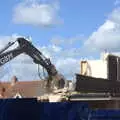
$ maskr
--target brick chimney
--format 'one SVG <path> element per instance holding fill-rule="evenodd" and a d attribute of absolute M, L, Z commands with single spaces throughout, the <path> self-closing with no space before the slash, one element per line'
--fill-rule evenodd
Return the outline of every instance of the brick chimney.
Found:
<path fill-rule="evenodd" d="M 13 76 L 11 80 L 11 85 L 14 86 L 18 80 L 16 76 Z"/>
<path fill-rule="evenodd" d="M 0 93 L 0 98 L 4 98 L 4 94 L 6 90 L 4 87 L 2 87 Z"/>

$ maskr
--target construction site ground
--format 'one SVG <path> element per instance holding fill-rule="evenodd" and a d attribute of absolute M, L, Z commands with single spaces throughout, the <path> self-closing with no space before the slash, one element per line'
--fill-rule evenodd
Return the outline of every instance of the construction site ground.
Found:
<path fill-rule="evenodd" d="M 44 95 L 37 98 L 39 102 L 40 101 L 53 102 L 83 102 L 88 103 L 91 108 L 96 109 L 101 109 L 99 108 L 108 109 L 120 109 L 120 97 L 113 97 L 109 94 L 103 93 L 82 93 L 74 91 L 70 92 L 72 91 L 68 91 L 64 89 L 59 89 L 61 90 L 57 90 L 49 94 L 44 94 Z"/>

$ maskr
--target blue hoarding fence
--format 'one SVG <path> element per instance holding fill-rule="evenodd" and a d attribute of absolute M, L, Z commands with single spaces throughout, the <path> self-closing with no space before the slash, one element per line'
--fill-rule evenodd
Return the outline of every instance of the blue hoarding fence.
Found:
<path fill-rule="evenodd" d="M 1 99 L 0 102 L 0 120 L 36 120 L 40 119 L 39 107 L 37 102 L 36 99 L 4 99 L 6 100 Z"/>
<path fill-rule="evenodd" d="M 87 103 L 79 102 L 70 102 L 52 103 L 42 102 L 38 102 L 37 99 L 31 98 L 33 99 L 1 99 L 0 102 L 0 120 L 120 120 L 120 110 L 103 110 L 105 109 L 92 110 Z"/>
<path fill-rule="evenodd" d="M 110 110 L 98 109 L 100 110 L 98 110 L 91 111 L 90 115 L 91 113 L 90 120 L 102 120 L 100 119 L 105 120 L 120 120 L 120 110 L 112 110 L 108 109 Z"/>

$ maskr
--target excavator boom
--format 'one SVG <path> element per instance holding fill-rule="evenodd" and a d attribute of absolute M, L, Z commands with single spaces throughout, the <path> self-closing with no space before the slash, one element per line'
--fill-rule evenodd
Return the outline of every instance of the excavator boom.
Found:
<path fill-rule="evenodd" d="M 55 87 L 59 88 L 63 88 L 65 83 L 65 78 L 61 75 L 60 75 L 56 69 L 56 67 L 51 63 L 50 59 L 45 57 L 42 53 L 43 52 L 40 52 L 36 47 L 35 48 L 33 44 L 24 38 L 20 37 L 22 38 L 17 38 L 15 42 L 11 42 L 11 43 L 9 42 L 0 52 L 0 66 L 4 65 L 5 64 L 13 59 L 19 55 L 23 53 L 31 57 L 32 58 L 34 63 L 40 65 L 44 68 L 45 68 L 48 74 L 48 83 L 49 83 L 53 80 L 57 82 L 57 86 Z M 18 42 L 19 46 L 16 48 L 12 50 L 10 50 L 6 52 L 4 52 L 16 42 Z"/>

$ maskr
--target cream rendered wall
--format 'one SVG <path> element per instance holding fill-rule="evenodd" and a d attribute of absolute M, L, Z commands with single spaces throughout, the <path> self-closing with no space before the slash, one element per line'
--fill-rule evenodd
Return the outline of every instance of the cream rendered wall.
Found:
<path fill-rule="evenodd" d="M 81 61 L 81 74 L 84 75 L 91 76 L 92 77 L 103 78 L 107 79 L 107 58 L 109 54 L 110 53 L 103 53 L 105 52 L 101 53 L 100 59 L 96 60 L 85 60 Z"/>
<path fill-rule="evenodd" d="M 87 75 L 90 76 L 100 78 L 106 78 L 107 80 L 107 61 L 103 60 L 90 60 L 86 62 L 88 63 L 87 67 L 88 65 L 87 70 Z"/>

